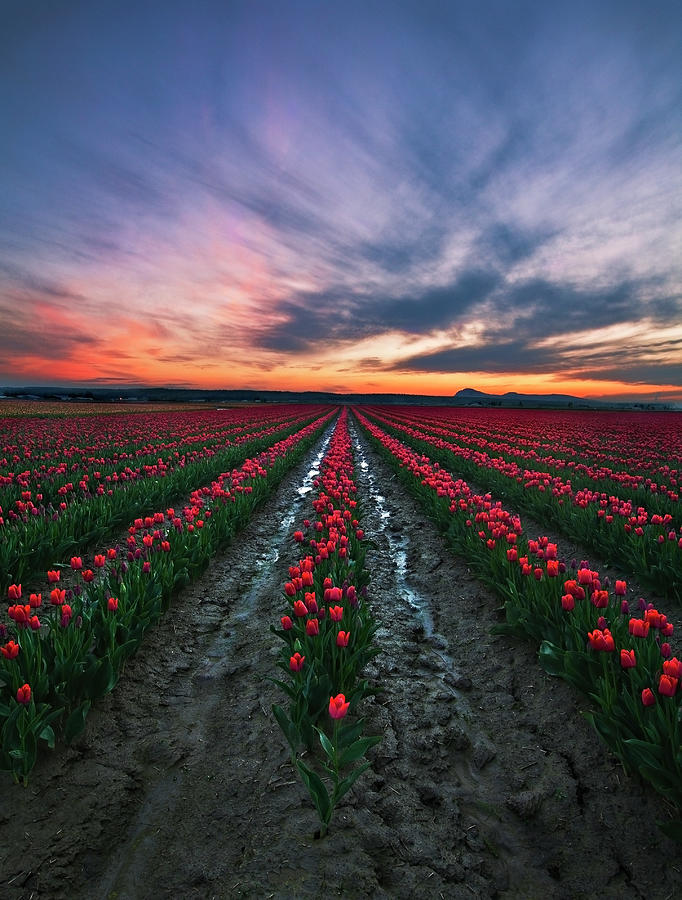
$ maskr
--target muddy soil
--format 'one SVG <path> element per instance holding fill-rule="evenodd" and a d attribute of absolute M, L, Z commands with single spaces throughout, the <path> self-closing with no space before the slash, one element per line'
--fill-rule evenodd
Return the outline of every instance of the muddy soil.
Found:
<path fill-rule="evenodd" d="M 127 668 L 115 691 L 94 709 L 79 740 L 42 757 L 26 790 L 5 782 L 0 817 L 0 898 L 62 900 L 157 898 L 371 897 L 640 898 L 663 900 L 682 895 L 680 851 L 657 830 L 655 822 L 669 815 L 664 800 L 622 771 L 600 744 L 580 714 L 585 702 L 567 685 L 542 673 L 531 645 L 488 632 L 498 617 L 498 601 L 476 581 L 361 436 L 354 430 L 372 580 L 368 601 L 379 624 L 377 641 L 382 649 L 367 674 L 383 691 L 363 702 L 369 732 L 384 736 L 368 755 L 373 763 L 340 805 L 327 838 L 315 839 L 316 814 L 291 765 L 285 743 L 269 709 L 284 696 L 268 679 L 275 676 L 278 642 L 268 628 L 282 615 L 282 585 L 298 552 L 290 534 L 308 512 L 317 447 L 200 580 L 185 590 Z"/>

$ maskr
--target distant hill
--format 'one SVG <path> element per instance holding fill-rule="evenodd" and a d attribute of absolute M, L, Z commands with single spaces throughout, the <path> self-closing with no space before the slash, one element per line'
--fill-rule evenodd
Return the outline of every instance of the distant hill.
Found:
<path fill-rule="evenodd" d="M 278 403 L 305 403 L 373 405 L 470 406 L 516 408 L 632 409 L 669 410 L 676 407 L 661 403 L 615 402 L 600 401 L 560 394 L 526 394 L 510 392 L 500 395 L 490 394 L 471 388 L 460 389 L 453 397 L 426 395 L 380 393 L 337 393 L 312 391 L 304 392 L 242 389 L 232 390 L 210 390 L 137 386 L 116 387 L 7 386 L 0 388 L 0 397 L 20 399 L 68 402 L 127 403 L 200 403 L 213 404 L 247 402 Z"/>
<path fill-rule="evenodd" d="M 603 401 L 562 394 L 528 394 L 511 391 L 500 395 L 487 393 L 471 388 L 465 388 L 457 392 L 453 397 L 455 405 L 515 408 L 557 408 L 590 409 L 636 409 L 665 410 L 672 409 L 672 405 L 659 403 L 642 403 L 634 401 Z"/>

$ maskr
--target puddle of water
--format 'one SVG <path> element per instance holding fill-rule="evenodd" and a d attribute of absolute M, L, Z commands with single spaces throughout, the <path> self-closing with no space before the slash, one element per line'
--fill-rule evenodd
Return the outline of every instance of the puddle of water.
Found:
<path fill-rule="evenodd" d="M 408 583 L 407 550 L 409 546 L 409 539 L 401 534 L 396 534 L 385 528 L 386 521 L 391 518 L 391 513 L 386 507 L 385 497 L 378 490 L 376 478 L 365 457 L 356 432 L 352 429 L 353 450 L 357 464 L 364 473 L 367 480 L 369 495 L 373 506 L 379 517 L 379 530 L 383 532 L 388 542 L 399 595 L 405 599 L 413 612 L 427 639 L 446 647 L 448 642 L 436 631 L 428 600 Z M 440 677 L 447 673 L 459 678 L 461 673 L 448 653 L 432 648 L 443 663 L 444 670 Z M 449 690 L 465 703 L 463 696 L 448 684 Z"/>
<path fill-rule="evenodd" d="M 325 435 L 318 451 L 300 485 L 286 515 L 282 518 L 278 528 L 268 539 L 269 549 L 255 560 L 248 586 L 240 597 L 239 608 L 234 610 L 228 621 L 229 634 L 217 637 L 207 652 L 202 664 L 195 677 L 202 681 L 216 676 L 221 660 L 229 660 L 232 656 L 231 650 L 240 631 L 239 625 L 253 615 L 261 601 L 271 576 L 272 566 L 280 559 L 280 548 L 290 539 L 293 526 L 302 514 L 301 506 L 307 494 L 312 491 L 314 480 L 319 477 L 321 464 L 326 454 L 333 431 L 333 424 Z M 228 571 L 221 580 L 225 585 L 233 580 L 234 574 Z M 216 586 L 220 589 L 221 581 Z"/>

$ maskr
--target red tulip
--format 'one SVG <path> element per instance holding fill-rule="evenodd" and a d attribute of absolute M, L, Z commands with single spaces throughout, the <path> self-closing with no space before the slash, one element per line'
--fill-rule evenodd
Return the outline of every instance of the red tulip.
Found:
<path fill-rule="evenodd" d="M 672 659 L 666 659 L 663 663 L 663 673 L 674 678 L 678 679 L 682 678 L 682 662 L 674 656 Z"/>
<path fill-rule="evenodd" d="M 292 656 L 290 658 L 290 671 L 297 672 L 302 670 L 305 659 L 305 656 L 302 656 L 298 651 Z"/>
<path fill-rule="evenodd" d="M 31 688 L 29 684 L 24 684 L 23 686 L 18 688 L 16 695 L 17 701 L 22 704 L 27 705 L 30 703 L 31 697 Z"/>
<path fill-rule="evenodd" d="M 11 584 L 8 589 L 8 598 L 15 601 L 21 599 L 22 593 L 22 588 L 21 584 Z"/>
<path fill-rule="evenodd" d="M 562 609 L 565 611 L 570 611 L 574 609 L 575 605 L 575 601 L 574 597 L 570 594 L 566 594 L 561 597 Z"/>
<path fill-rule="evenodd" d="M 19 653 L 20 648 L 18 644 L 14 641 L 10 640 L 6 645 L 0 648 L 0 651 L 5 658 L 10 660 L 15 658 Z"/>
<path fill-rule="evenodd" d="M 329 713 L 332 719 L 340 719 L 346 716 L 350 703 L 345 701 L 345 695 L 340 693 L 335 697 L 330 697 L 329 708 Z"/>
<path fill-rule="evenodd" d="M 281 617 L 281 623 L 284 630 L 291 630 L 293 626 L 292 619 L 288 615 L 284 615 L 286 616 Z"/>
<path fill-rule="evenodd" d="M 350 632 L 339 631 L 336 640 L 336 645 L 339 647 L 347 647 L 349 642 Z"/>
<path fill-rule="evenodd" d="M 55 606 L 62 605 L 65 601 L 66 593 L 65 589 L 54 588 L 50 593 L 50 603 Z"/>
<path fill-rule="evenodd" d="M 656 700 L 655 696 L 650 688 L 645 688 L 642 692 L 641 696 L 642 704 L 646 707 L 652 706 L 656 704 Z"/>
<path fill-rule="evenodd" d="M 71 557 L 71 568 L 74 570 L 78 570 L 82 569 L 82 557 Z"/>
<path fill-rule="evenodd" d="M 591 595 L 590 599 L 593 605 L 597 608 L 607 608 L 609 599 L 608 595 L 608 591 L 604 590 L 595 590 Z"/>
<path fill-rule="evenodd" d="M 625 596 L 627 590 L 627 586 L 626 582 L 618 579 L 615 583 L 614 590 L 616 596 Z"/>
<path fill-rule="evenodd" d="M 635 652 L 632 648 L 632 650 L 621 649 L 620 656 L 620 660 L 622 668 L 631 668 L 636 666 Z"/>
<path fill-rule="evenodd" d="M 306 621 L 306 634 L 309 636 L 315 636 L 319 634 L 319 621 L 316 619 L 310 619 Z"/>
<path fill-rule="evenodd" d="M 676 694 L 679 679 L 663 673 L 660 677 L 658 688 L 658 692 L 664 696 L 672 697 Z"/>
<path fill-rule="evenodd" d="M 94 556 L 94 563 L 95 567 L 101 568 L 105 566 L 106 560 L 105 555 L 99 554 Z"/>
<path fill-rule="evenodd" d="M 107 603 L 107 608 L 109 612 L 116 612 L 118 609 L 119 599 L 116 597 L 109 597 Z"/>
<path fill-rule="evenodd" d="M 333 621 L 339 622 L 342 620 L 343 612 L 343 606 L 334 606 L 328 608 L 330 619 Z"/>
<path fill-rule="evenodd" d="M 47 578 L 49 583 L 57 583 L 60 579 L 60 570 L 49 570 L 47 573 Z"/>
<path fill-rule="evenodd" d="M 293 606 L 293 610 L 294 614 L 298 617 L 302 617 L 308 615 L 308 609 L 304 603 L 300 600 L 296 600 Z"/>
<path fill-rule="evenodd" d="M 648 621 L 645 621 L 641 619 L 631 618 L 629 622 L 629 633 L 634 636 L 645 638 L 648 634 L 650 626 Z"/>

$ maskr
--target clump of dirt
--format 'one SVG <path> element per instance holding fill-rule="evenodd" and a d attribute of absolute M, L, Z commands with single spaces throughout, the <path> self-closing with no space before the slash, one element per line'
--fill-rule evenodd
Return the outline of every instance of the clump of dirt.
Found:
<path fill-rule="evenodd" d="M 664 899 L 682 892 L 678 848 L 661 835 L 655 823 L 666 816 L 665 802 L 640 783 L 626 777 L 579 714 L 584 702 L 571 688 L 540 670 L 532 646 L 488 632 L 499 616 L 499 603 L 446 547 L 440 534 L 354 429 L 365 532 L 371 542 L 366 561 L 373 578 L 368 598 L 377 622 L 380 651 L 367 675 L 382 691 L 363 702 L 368 731 L 384 738 L 368 755 L 373 763 L 340 805 L 327 838 L 316 840 L 317 818 L 269 709 L 284 698 L 274 683 L 277 640 L 268 630 L 282 612 L 282 585 L 298 552 L 290 535 L 307 510 L 313 452 L 203 577 L 181 593 L 160 626 L 149 635 L 114 691 L 90 713 L 84 734 L 72 745 L 42 757 L 26 790 L 6 784 L 0 820 L 0 898 L 67 900 L 83 898 L 394 897 L 622 898 Z"/>

